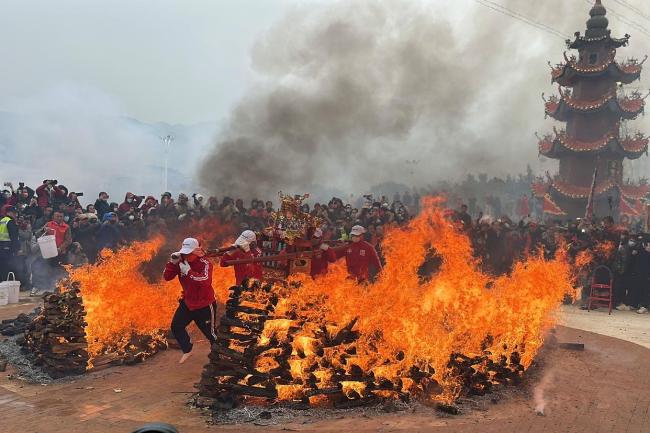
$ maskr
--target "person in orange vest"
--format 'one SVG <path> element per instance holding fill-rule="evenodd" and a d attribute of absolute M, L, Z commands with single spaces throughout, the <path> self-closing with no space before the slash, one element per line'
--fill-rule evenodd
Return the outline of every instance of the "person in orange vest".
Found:
<path fill-rule="evenodd" d="M 257 245 L 257 236 L 252 230 L 245 230 L 237 239 L 233 245 L 238 248 L 225 253 L 220 262 L 220 266 L 225 267 L 230 266 L 229 261 L 256 258 L 262 256 L 262 251 Z M 235 276 L 236 280 L 235 284 L 239 286 L 245 279 L 252 278 L 261 280 L 263 276 L 262 262 L 256 263 L 240 264 L 234 264 Z"/>
<path fill-rule="evenodd" d="M 55 236 L 55 240 L 58 252 L 59 252 L 59 258 L 63 256 L 72 242 L 72 237 L 70 228 L 67 223 L 64 222 L 64 213 L 58 210 L 53 213 L 52 221 L 49 221 L 45 226 L 46 233 Z"/>

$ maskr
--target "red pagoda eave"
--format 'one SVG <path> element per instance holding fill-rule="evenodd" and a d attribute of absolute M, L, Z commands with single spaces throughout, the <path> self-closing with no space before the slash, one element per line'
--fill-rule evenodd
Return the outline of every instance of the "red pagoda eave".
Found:
<path fill-rule="evenodd" d="M 640 214 L 635 208 L 631 206 L 623 196 L 621 196 L 620 200 L 619 209 L 619 213 L 622 215 L 626 215 L 630 217 L 636 217 L 640 216 Z"/>
<path fill-rule="evenodd" d="M 629 199 L 634 199 L 636 200 L 646 198 L 650 193 L 650 184 L 642 184 L 638 185 L 628 184 L 618 186 L 622 195 Z"/>
<path fill-rule="evenodd" d="M 544 195 L 543 209 L 543 213 L 558 216 L 562 216 L 567 215 L 552 199 L 548 193 Z"/>
<path fill-rule="evenodd" d="M 564 64 L 559 64 L 551 68 L 552 82 L 558 83 L 562 86 L 570 87 L 575 85 L 576 78 L 601 76 L 608 73 L 614 80 L 625 84 L 629 84 L 639 79 L 642 72 L 644 60 L 640 63 L 633 59 L 621 64 L 615 61 L 613 55 L 601 64 L 593 66 L 579 66 L 573 58 Z"/>
<path fill-rule="evenodd" d="M 565 131 L 555 131 L 555 136 L 548 134 L 540 138 L 538 143 L 539 153 L 544 156 L 551 158 L 557 158 L 564 154 L 576 152 L 579 153 L 605 153 L 609 152 L 621 155 L 630 159 L 637 159 L 645 153 L 647 153 L 649 141 L 643 134 L 638 133 L 633 137 L 627 136 L 621 140 L 618 135 L 618 123 L 613 131 L 599 139 L 592 141 L 583 141 L 567 136 Z"/>
<path fill-rule="evenodd" d="M 632 154 L 637 154 L 640 156 L 643 154 L 648 152 L 648 147 L 650 140 L 641 133 L 637 133 L 634 137 L 627 136 L 623 139 L 619 141 L 622 149 L 626 152 Z"/>
<path fill-rule="evenodd" d="M 591 187 L 583 187 L 574 185 L 556 178 L 551 185 L 552 189 L 562 195 L 574 199 L 585 199 L 589 197 Z M 601 195 L 609 191 L 617 185 L 612 179 L 607 181 L 596 185 L 595 192 L 596 195 Z"/>
<path fill-rule="evenodd" d="M 608 31 L 607 35 L 592 38 L 588 38 L 585 36 L 581 36 L 578 31 L 575 35 L 576 37 L 574 41 L 568 40 L 566 42 L 568 48 L 573 49 L 579 49 L 584 47 L 592 43 L 607 40 L 610 47 L 614 48 L 618 48 L 628 45 L 630 36 L 626 34 L 623 38 L 618 39 L 616 38 L 612 38 Z"/>
<path fill-rule="evenodd" d="M 534 197 L 539 198 L 543 197 L 547 194 L 549 189 L 549 185 L 548 183 L 540 182 L 535 182 L 531 183 L 531 190 L 533 194 Z"/>
<path fill-rule="evenodd" d="M 616 92 L 612 91 L 607 94 L 598 100 L 588 101 L 580 100 L 564 94 L 559 98 L 556 96 L 552 96 L 547 100 L 545 100 L 545 109 L 546 115 L 550 116 L 559 121 L 567 121 L 569 117 L 569 113 L 574 112 L 584 113 L 595 112 L 608 108 L 613 112 L 628 120 L 635 118 L 644 111 L 645 102 L 645 98 L 636 92 L 619 100 L 616 97 Z"/>

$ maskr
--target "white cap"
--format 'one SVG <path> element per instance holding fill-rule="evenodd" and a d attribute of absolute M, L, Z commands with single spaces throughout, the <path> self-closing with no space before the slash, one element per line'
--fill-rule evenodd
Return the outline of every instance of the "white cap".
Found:
<path fill-rule="evenodd" d="M 366 231 L 366 230 L 363 226 L 357 225 L 356 225 L 351 228 L 350 235 L 355 236 L 359 236 L 363 235 Z"/>
<path fill-rule="evenodd" d="M 197 239 L 193 238 L 186 238 L 183 242 L 180 251 L 176 252 L 179 254 L 186 254 L 186 255 L 191 253 L 198 248 L 199 248 L 199 243 Z"/>
<path fill-rule="evenodd" d="M 316 228 L 314 232 L 313 237 L 318 238 L 322 238 L 323 234 L 322 230 L 320 228 Z"/>
<path fill-rule="evenodd" d="M 249 244 L 253 242 L 256 242 L 256 236 L 254 232 L 250 230 L 246 230 L 241 233 L 241 234 L 237 239 L 235 242 L 235 245 L 240 245 L 244 243 Z"/>

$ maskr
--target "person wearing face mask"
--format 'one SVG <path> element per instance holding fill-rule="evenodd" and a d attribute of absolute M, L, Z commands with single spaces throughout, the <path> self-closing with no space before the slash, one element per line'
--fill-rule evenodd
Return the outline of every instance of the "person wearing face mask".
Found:
<path fill-rule="evenodd" d="M 172 254 L 164 269 L 163 277 L 166 281 L 170 281 L 177 277 L 182 287 L 182 294 L 179 300 L 179 305 L 173 317 L 171 325 L 171 330 L 184 353 L 178 363 L 184 363 L 190 356 L 193 346 L 186 328 L 192 320 L 211 343 L 216 342 L 216 320 L 217 306 L 212 285 L 213 264 L 204 257 L 204 253 L 197 239 L 187 238 L 183 242 L 180 250 Z"/>
<path fill-rule="evenodd" d="M 260 257 L 263 253 L 257 246 L 257 236 L 253 231 L 245 229 L 232 246 L 238 247 L 225 253 L 220 262 L 220 266 L 225 267 L 230 266 L 229 261 L 234 260 L 240 260 Z M 262 264 L 258 263 L 238 264 L 234 264 L 236 285 L 241 285 L 244 280 L 248 278 L 252 278 L 260 280 L 263 276 Z"/>
<path fill-rule="evenodd" d="M 105 192 L 100 192 L 98 198 L 95 203 L 94 207 L 97 215 L 99 219 L 103 218 L 104 214 L 110 212 L 110 206 L 108 201 L 109 195 Z"/>
<path fill-rule="evenodd" d="M 142 197 L 136 196 L 130 192 L 126 192 L 124 203 L 120 204 L 117 210 L 117 214 L 121 216 L 139 207 L 142 201 Z"/>
<path fill-rule="evenodd" d="M 380 273 L 382 266 L 379 257 L 375 249 L 367 242 L 362 239 L 366 231 L 365 228 L 359 225 L 355 225 L 350 229 L 351 242 L 347 248 L 340 250 L 337 254 L 337 258 L 345 257 L 348 273 L 350 277 L 355 279 L 360 282 L 364 282 L 370 280 L 371 271 L 375 274 Z"/>

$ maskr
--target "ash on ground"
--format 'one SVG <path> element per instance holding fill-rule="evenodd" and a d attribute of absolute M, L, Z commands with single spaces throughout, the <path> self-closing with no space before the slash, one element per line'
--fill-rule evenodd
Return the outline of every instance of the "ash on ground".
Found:
<path fill-rule="evenodd" d="M 282 425 L 292 423 L 308 424 L 322 420 L 352 417 L 371 418 L 393 413 L 403 412 L 416 413 L 427 413 L 434 417 L 444 418 L 456 416 L 442 410 L 434 403 L 427 404 L 417 401 L 405 402 L 398 400 L 388 400 L 369 406 L 345 409 L 319 408 L 305 408 L 299 409 L 280 405 L 258 406 L 242 406 L 232 409 L 218 410 L 208 407 L 201 406 L 198 395 L 190 399 L 188 404 L 191 408 L 199 410 L 209 419 L 208 423 L 218 425 L 251 424 L 261 426 Z M 476 411 L 484 412 L 513 393 L 517 394 L 519 390 L 505 389 L 496 390 L 491 395 L 477 396 L 473 398 L 459 398 L 453 406 L 457 410 L 456 414 L 465 414 Z"/>
<path fill-rule="evenodd" d="M 42 307 L 38 307 L 28 314 L 22 313 L 13 319 L 5 319 L 0 324 L 0 333 L 8 338 L 4 340 L 0 341 L 0 360 L 6 360 L 8 364 L 14 367 L 16 372 L 10 375 L 10 378 L 24 381 L 28 383 L 37 384 L 46 384 L 70 381 L 78 376 L 55 380 L 40 367 L 35 365 L 35 356 L 20 345 L 24 342 L 24 333 L 28 326 L 35 317 L 39 315 Z"/>
<path fill-rule="evenodd" d="M 0 358 L 6 359 L 10 365 L 14 366 L 17 371 L 12 377 L 29 383 L 46 384 L 52 383 L 53 379 L 39 367 L 34 365 L 35 359 L 32 354 L 26 353 L 17 342 L 17 338 L 13 337 L 0 342 Z"/>

